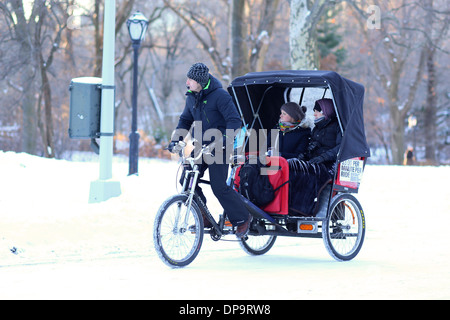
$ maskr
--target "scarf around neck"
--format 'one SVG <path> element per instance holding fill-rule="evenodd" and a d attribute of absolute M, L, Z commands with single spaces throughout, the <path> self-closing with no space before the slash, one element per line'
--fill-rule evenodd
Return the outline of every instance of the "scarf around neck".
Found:
<path fill-rule="evenodd" d="M 300 124 L 300 121 L 292 123 L 293 122 L 286 122 L 280 121 L 278 125 L 279 125 L 280 131 L 285 132 L 290 130 L 296 127 Z"/>
<path fill-rule="evenodd" d="M 316 119 L 314 119 L 314 123 L 316 124 L 320 122 L 325 119 L 325 116 L 322 116 Z"/>

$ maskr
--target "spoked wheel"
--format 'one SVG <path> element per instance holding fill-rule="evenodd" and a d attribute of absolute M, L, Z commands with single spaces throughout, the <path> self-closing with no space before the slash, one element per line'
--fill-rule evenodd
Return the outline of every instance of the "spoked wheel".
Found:
<path fill-rule="evenodd" d="M 250 235 L 248 237 L 239 241 L 241 246 L 245 252 L 251 255 L 260 255 L 264 254 L 270 250 L 274 244 L 277 237 L 272 235 L 258 235 L 254 236 Z"/>
<path fill-rule="evenodd" d="M 188 197 L 185 195 L 176 195 L 171 197 L 162 204 L 155 218 L 153 239 L 156 251 L 163 262 L 172 267 L 182 267 L 191 263 L 196 257 L 200 250 L 203 239 L 204 229 L 202 215 L 197 205 L 193 200 L 189 212 L 187 212 L 187 202 Z"/>
<path fill-rule="evenodd" d="M 330 212 L 327 216 L 322 225 L 322 235 L 325 246 L 332 257 L 339 261 L 345 261 L 353 259 L 359 252 L 363 244 L 365 233 L 365 217 L 361 205 L 355 197 L 349 194 L 340 194 L 332 199 L 330 206 Z"/>

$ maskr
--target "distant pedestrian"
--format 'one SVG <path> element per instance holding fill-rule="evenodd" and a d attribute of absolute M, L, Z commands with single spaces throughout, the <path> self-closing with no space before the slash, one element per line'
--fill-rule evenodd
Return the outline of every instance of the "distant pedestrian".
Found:
<path fill-rule="evenodd" d="M 415 164 L 415 160 L 414 151 L 412 147 L 408 147 L 405 152 L 404 156 L 404 160 L 403 164 L 406 165 L 413 165 Z"/>

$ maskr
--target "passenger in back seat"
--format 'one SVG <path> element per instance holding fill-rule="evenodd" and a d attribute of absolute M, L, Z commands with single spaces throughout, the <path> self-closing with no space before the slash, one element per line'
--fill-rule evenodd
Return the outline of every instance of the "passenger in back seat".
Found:
<path fill-rule="evenodd" d="M 292 191 L 290 195 L 290 212 L 296 215 L 315 215 L 317 211 L 318 207 L 316 206 L 319 195 L 329 181 L 334 178 L 335 165 L 342 137 L 334 110 L 334 106 L 331 99 L 321 99 L 316 101 L 314 108 L 315 126 L 312 132 L 311 140 L 307 148 L 307 152 L 300 154 L 297 159 L 289 159 L 290 175 L 290 187 Z"/>
<path fill-rule="evenodd" d="M 335 163 L 337 158 L 337 154 L 341 143 L 342 137 L 334 109 L 333 103 L 331 99 L 321 99 L 316 101 L 314 108 L 315 126 L 312 132 L 312 138 L 308 148 L 309 153 L 308 156 L 308 162 L 317 164 L 322 163 L 330 170 L 331 170 Z"/>
<path fill-rule="evenodd" d="M 271 140 L 270 131 L 268 139 L 269 147 L 269 155 L 273 154 L 273 149 L 277 148 L 280 156 L 286 159 L 297 158 L 301 154 L 306 153 L 311 136 L 311 131 L 313 124 L 312 120 L 306 117 L 306 107 L 300 107 L 296 102 L 289 102 L 281 105 L 281 112 L 279 122 L 276 127 L 278 131 L 278 135 L 273 146 L 270 145 Z"/>

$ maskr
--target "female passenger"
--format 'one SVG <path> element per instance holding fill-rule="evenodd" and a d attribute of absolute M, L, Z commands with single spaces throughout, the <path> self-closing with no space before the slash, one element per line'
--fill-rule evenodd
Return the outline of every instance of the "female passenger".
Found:
<path fill-rule="evenodd" d="M 279 122 L 277 126 L 278 134 L 277 138 L 275 140 L 275 144 L 272 148 L 278 148 L 279 155 L 287 159 L 296 158 L 301 154 L 305 153 L 309 144 L 311 135 L 311 128 L 313 124 L 311 120 L 305 116 L 306 110 L 305 106 L 300 107 L 296 102 L 287 102 L 281 106 L 281 112 Z M 270 143 L 270 132 L 268 142 Z"/>
<path fill-rule="evenodd" d="M 315 125 L 312 131 L 311 140 L 307 148 L 307 151 L 299 155 L 297 159 L 293 159 L 289 160 L 290 168 L 290 210 L 292 214 L 297 215 L 311 216 L 316 214 L 318 209 L 317 205 L 320 194 L 327 185 L 334 177 L 335 165 L 342 138 L 335 112 L 333 103 L 331 99 L 320 99 L 315 102 L 314 111 Z"/>

